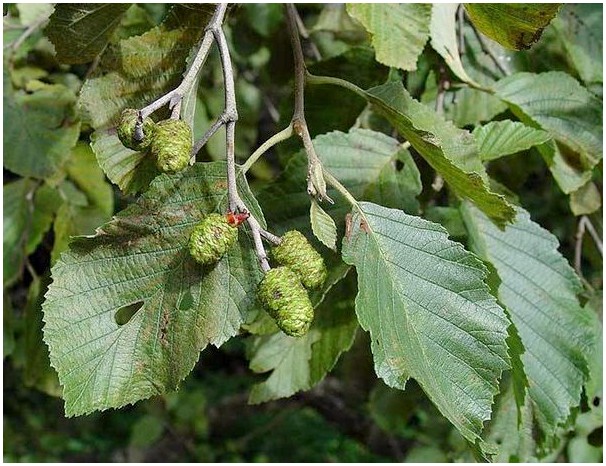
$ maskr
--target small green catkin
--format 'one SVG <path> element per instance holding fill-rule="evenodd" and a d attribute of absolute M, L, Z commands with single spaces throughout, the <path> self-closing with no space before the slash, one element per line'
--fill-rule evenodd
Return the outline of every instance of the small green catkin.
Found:
<path fill-rule="evenodd" d="M 278 264 L 290 267 L 293 271 L 297 273 L 304 286 L 309 289 L 315 289 L 321 287 L 325 281 L 327 276 L 327 270 L 322 257 L 311 245 L 303 234 L 295 230 L 283 234 L 281 243 L 277 246 L 273 248 L 272 253 L 274 258 Z"/>
<path fill-rule="evenodd" d="M 277 325 L 285 334 L 295 337 L 304 336 L 308 331 L 314 316 L 313 308 L 307 292 L 303 286 L 297 274 L 288 267 L 278 267 L 269 270 L 265 275 L 258 288 L 257 296 L 264 308 L 275 321 Z"/>
<path fill-rule="evenodd" d="M 225 216 L 217 213 L 211 213 L 203 218 L 194 228 L 190 236 L 189 243 L 189 250 L 192 257 L 200 264 L 207 265 L 217 262 L 229 249 L 237 240 L 238 236 L 238 229 L 228 223 Z"/>
<path fill-rule="evenodd" d="M 118 137 L 124 146 L 130 149 L 138 151 L 143 151 L 147 149 L 152 142 L 156 124 L 150 117 L 143 119 L 143 140 L 137 142 L 134 138 L 135 128 L 138 118 L 138 110 L 129 108 L 124 110 L 121 114 L 120 120 L 116 129 Z"/>
<path fill-rule="evenodd" d="M 183 170 L 188 166 L 193 146 L 192 141 L 192 131 L 188 124 L 182 120 L 170 119 L 157 122 L 151 147 L 152 154 L 156 159 L 156 163 L 158 167 L 162 172 L 175 173 Z"/>

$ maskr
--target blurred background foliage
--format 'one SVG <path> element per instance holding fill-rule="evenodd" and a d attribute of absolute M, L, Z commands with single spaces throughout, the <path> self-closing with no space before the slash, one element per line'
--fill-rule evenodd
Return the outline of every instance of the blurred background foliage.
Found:
<path fill-rule="evenodd" d="M 140 402 L 136 406 L 69 419 L 65 418 L 57 379 L 48 362 L 48 352 L 41 338 L 41 304 L 48 283 L 50 267 L 65 248 L 70 235 L 88 234 L 133 200 L 106 181 L 88 145 L 91 127 L 79 112 L 78 94 L 84 81 L 99 70 L 97 58 L 73 65 L 60 64 L 44 31 L 52 4 L 4 4 L 4 59 L 5 144 L 25 144 L 20 138 L 50 138 L 65 142 L 60 151 L 38 167 L 38 178 L 22 178 L 20 160 L 4 160 L 4 210 L 17 218 L 17 231 L 4 229 L 5 249 L 12 234 L 32 245 L 4 257 L 4 460 L 10 462 L 158 462 L 370 462 L 403 461 L 418 462 L 473 461 L 465 442 L 411 380 L 405 392 L 390 389 L 375 377 L 367 337 L 359 330 L 353 348 L 343 356 L 329 377 L 310 391 L 286 399 L 253 406 L 246 404 L 251 386 L 264 378 L 248 370 L 246 338 L 234 339 L 218 349 L 208 347 L 178 392 Z M 243 159 L 290 119 L 292 60 L 281 4 L 246 4 L 231 8 L 227 32 L 237 72 L 236 88 L 239 114 L 235 153 Z M 346 12 L 343 4 L 297 6 L 311 38 L 303 43 L 312 62 L 319 55 L 323 60 L 310 66 L 314 73 L 346 77 L 364 87 L 386 79 L 390 70 L 374 61 L 366 32 Z M 535 221 L 559 237 L 561 251 L 573 264 L 579 219 L 572 214 L 569 198 L 560 190 L 538 152 L 529 150 L 489 164 L 489 174 L 508 192 L 513 192 Z M 590 62 L 579 60 L 569 17 L 595 18 L 590 6 L 565 6 L 535 47 L 526 52 L 499 52 L 510 69 L 536 72 L 562 70 L 582 81 L 597 97 L 602 98 L 602 77 Z M 378 130 L 388 129 L 387 123 L 358 101 L 342 105 L 351 96 L 339 88 L 313 87 L 305 97 L 312 136 L 333 130 L 347 130 L 355 123 Z M 602 460 L 601 398 L 583 401 L 574 429 L 562 434 L 563 442 L 546 460 L 578 462 Z M 461 127 L 471 128 L 484 120 L 516 119 L 499 103 L 455 87 L 446 93 L 443 113 Z M 194 129 L 197 139 L 224 106 L 220 62 L 214 51 L 201 75 Z M 460 219 L 448 212 L 448 193 L 432 189 L 434 171 L 412 151 L 425 187 L 419 199 L 427 218 L 443 223 L 456 239 L 465 239 Z M 412 96 L 434 107 L 441 73 L 448 72 L 428 43 L 414 71 L 401 76 Z M 171 11 L 168 4 L 134 4 L 128 8 L 110 37 L 110 45 L 142 33 L 161 23 Z M 502 76 L 467 25 L 464 66 L 479 83 Z M 253 166 L 248 180 L 255 189 L 277 176 L 285 160 L 299 147 L 293 139 Z M 593 241 L 587 238 L 582 245 L 582 271 L 587 284 L 597 290 L 602 288 L 602 258 Z M 208 161 L 224 158 L 224 137 L 221 131 L 210 140 L 199 160 Z M 15 136 L 5 120 L 9 114 L 29 130 Z M 586 297 L 601 318 L 601 292 Z M 37 108 L 38 121 L 9 112 Z M 600 161 L 592 179 L 602 193 L 602 165 Z M 601 209 L 588 217 L 602 235 Z M 344 297 L 343 305 L 353 307 L 352 299 Z"/>

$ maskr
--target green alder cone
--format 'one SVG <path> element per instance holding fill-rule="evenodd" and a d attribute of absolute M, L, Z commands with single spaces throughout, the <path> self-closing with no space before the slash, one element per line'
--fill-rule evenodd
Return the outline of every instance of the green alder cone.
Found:
<path fill-rule="evenodd" d="M 170 119 L 157 122 L 151 147 L 153 156 L 155 157 L 158 168 L 163 172 L 174 173 L 181 171 L 188 166 L 193 146 L 192 143 L 192 133 L 191 129 L 187 123 L 181 120 Z"/>
<path fill-rule="evenodd" d="M 143 129 L 144 137 L 142 141 L 137 141 L 134 139 L 135 127 L 138 117 L 138 110 L 134 109 L 125 109 L 122 113 L 117 129 L 117 134 L 122 144 L 127 148 L 138 151 L 143 151 L 147 149 L 152 142 L 156 123 L 150 118 L 145 118 L 143 122 Z"/>
<path fill-rule="evenodd" d="M 211 213 L 202 219 L 194 228 L 190 236 L 189 245 L 189 250 L 192 257 L 200 264 L 207 265 L 217 262 L 229 249 L 237 240 L 238 236 L 238 231 L 237 227 L 229 225 L 225 216 L 217 213 Z"/>
<path fill-rule="evenodd" d="M 308 331 L 314 316 L 313 308 L 307 292 L 303 286 L 297 274 L 288 267 L 277 267 L 268 271 L 259 285 L 257 296 L 264 308 L 275 321 L 280 329 L 289 336 L 298 337 L 304 336 Z"/>
<path fill-rule="evenodd" d="M 281 243 L 273 249 L 272 254 L 277 263 L 291 268 L 299 277 L 304 286 L 309 289 L 315 289 L 321 287 L 326 279 L 327 271 L 324 261 L 320 254 L 314 249 L 303 234 L 295 230 L 283 234 Z"/>

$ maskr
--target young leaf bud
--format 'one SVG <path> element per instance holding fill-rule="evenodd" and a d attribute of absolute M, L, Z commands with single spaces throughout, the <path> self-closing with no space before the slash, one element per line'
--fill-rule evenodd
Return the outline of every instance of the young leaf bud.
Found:
<path fill-rule="evenodd" d="M 143 121 L 143 138 L 140 142 L 135 139 L 135 127 L 138 117 L 138 110 L 134 109 L 125 109 L 122 113 L 117 129 L 117 134 L 121 142 L 126 147 L 138 151 L 143 151 L 149 147 L 153 139 L 154 129 L 156 125 L 154 121 L 150 118 L 145 118 Z"/>
<path fill-rule="evenodd" d="M 199 263 L 205 265 L 211 264 L 218 261 L 229 249 L 237 240 L 238 236 L 237 226 L 233 226 L 228 223 L 226 216 L 216 213 L 211 213 L 203 218 L 194 228 L 190 236 L 189 243 L 189 250 L 192 257 Z"/>
<path fill-rule="evenodd" d="M 313 289 L 321 287 L 326 279 L 327 274 L 327 270 L 322 257 L 311 245 L 303 234 L 295 230 L 283 234 L 281 243 L 273 249 L 272 254 L 277 263 L 291 268 L 299 277 L 304 286 L 309 289 Z"/>
<path fill-rule="evenodd" d="M 257 296 L 264 308 L 275 321 L 280 329 L 289 336 L 300 337 L 307 333 L 313 319 L 314 311 L 307 292 L 303 286 L 297 274 L 288 267 L 279 267 L 268 270 L 258 288 Z"/>
<path fill-rule="evenodd" d="M 181 120 L 170 119 L 158 122 L 155 129 L 151 149 L 153 155 L 156 159 L 157 166 L 162 172 L 175 173 L 183 170 L 188 166 L 192 150 L 192 134 L 191 129 L 187 123 Z"/>

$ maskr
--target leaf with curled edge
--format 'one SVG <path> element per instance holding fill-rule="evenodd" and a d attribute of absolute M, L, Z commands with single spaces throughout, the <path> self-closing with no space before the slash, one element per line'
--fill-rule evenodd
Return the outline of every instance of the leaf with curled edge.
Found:
<path fill-rule="evenodd" d="M 463 198 L 468 198 L 493 220 L 498 225 L 502 227 L 513 220 L 515 213 L 513 208 L 504 197 L 489 190 L 486 173 L 481 161 L 473 136 L 468 132 L 458 128 L 431 109 L 412 98 L 400 82 L 392 82 L 365 91 L 357 90 L 358 94 L 368 100 L 424 158 L 444 179 L 455 193 Z"/>

